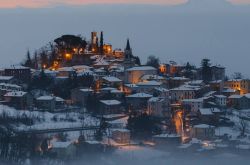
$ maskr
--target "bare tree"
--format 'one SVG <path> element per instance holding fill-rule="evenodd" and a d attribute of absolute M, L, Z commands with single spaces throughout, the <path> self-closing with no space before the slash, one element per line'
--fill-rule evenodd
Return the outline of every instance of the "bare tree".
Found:
<path fill-rule="evenodd" d="M 150 55 L 147 60 L 147 61 L 146 65 L 151 66 L 157 68 L 159 68 L 159 58 L 155 57 L 154 55 Z"/>
<path fill-rule="evenodd" d="M 243 73 L 237 72 L 235 72 L 231 77 L 234 79 L 243 79 L 245 77 L 241 74 Z"/>
<path fill-rule="evenodd" d="M 248 124 L 246 120 L 242 119 L 241 118 L 237 126 L 241 133 L 240 132 L 240 136 L 243 136 L 241 137 L 245 136 L 246 130 L 248 126 Z"/>

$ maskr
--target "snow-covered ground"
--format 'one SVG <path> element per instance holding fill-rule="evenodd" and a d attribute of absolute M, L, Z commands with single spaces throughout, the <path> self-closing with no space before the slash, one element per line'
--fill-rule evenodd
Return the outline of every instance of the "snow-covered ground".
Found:
<path fill-rule="evenodd" d="M 99 120 L 87 114 L 80 114 L 75 112 L 63 113 L 54 113 L 35 111 L 27 111 L 17 110 L 8 106 L 0 105 L 0 116 L 3 115 L 7 117 L 15 118 L 22 117 L 26 116 L 28 118 L 33 119 L 34 123 L 33 125 L 29 126 L 22 124 L 17 125 L 16 128 L 18 130 L 44 130 L 49 129 L 68 128 L 86 126 L 98 126 L 99 124 Z"/>

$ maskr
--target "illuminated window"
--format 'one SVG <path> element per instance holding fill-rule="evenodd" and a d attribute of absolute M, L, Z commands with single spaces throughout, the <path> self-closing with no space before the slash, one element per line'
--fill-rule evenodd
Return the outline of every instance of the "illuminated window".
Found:
<path fill-rule="evenodd" d="M 66 60 L 71 60 L 72 59 L 72 55 L 68 53 L 66 54 L 65 55 Z"/>

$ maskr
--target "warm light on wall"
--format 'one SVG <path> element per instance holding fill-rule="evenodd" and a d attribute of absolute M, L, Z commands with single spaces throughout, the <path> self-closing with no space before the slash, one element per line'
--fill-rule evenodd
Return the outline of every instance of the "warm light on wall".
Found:
<path fill-rule="evenodd" d="M 161 73 L 165 73 L 166 71 L 166 66 L 162 64 L 162 66 L 161 64 L 159 68 Z"/>
<path fill-rule="evenodd" d="M 72 55 L 68 53 L 66 54 L 65 55 L 66 60 L 71 60 L 72 56 Z"/>
<path fill-rule="evenodd" d="M 103 47 L 105 55 L 106 54 L 111 54 L 113 50 L 112 49 L 112 45 L 108 44 L 105 44 Z"/>
<path fill-rule="evenodd" d="M 74 53 L 78 53 L 78 49 L 77 48 L 73 48 Z"/>

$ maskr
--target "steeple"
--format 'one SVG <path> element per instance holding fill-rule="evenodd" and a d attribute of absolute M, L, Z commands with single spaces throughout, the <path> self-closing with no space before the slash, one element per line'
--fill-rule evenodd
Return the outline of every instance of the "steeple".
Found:
<path fill-rule="evenodd" d="M 126 47 L 124 52 L 125 54 L 125 59 L 131 59 L 133 57 L 132 52 L 132 50 L 130 46 L 130 42 L 128 38 L 127 41 Z"/>
<path fill-rule="evenodd" d="M 132 50 L 131 48 L 129 39 L 127 39 L 127 42 L 126 47 L 124 51 L 124 56 L 125 56 L 123 64 L 125 68 L 126 69 L 130 68 L 134 66 L 135 66 L 135 62 L 133 57 Z"/>
<path fill-rule="evenodd" d="M 127 39 L 127 43 L 125 51 L 126 50 L 132 51 L 131 50 L 130 43 L 129 39 Z"/>

